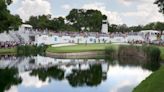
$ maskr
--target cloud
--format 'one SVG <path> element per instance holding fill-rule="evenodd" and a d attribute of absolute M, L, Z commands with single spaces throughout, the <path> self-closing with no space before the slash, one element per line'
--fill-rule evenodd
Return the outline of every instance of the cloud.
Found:
<path fill-rule="evenodd" d="M 12 86 L 10 89 L 5 91 L 6 92 L 18 92 L 18 87 L 16 86 Z"/>
<path fill-rule="evenodd" d="M 131 17 L 137 20 L 137 22 L 136 20 L 137 24 L 146 24 L 152 22 L 158 22 L 156 21 L 164 22 L 164 16 L 160 13 L 158 11 L 158 7 L 155 5 L 154 5 L 152 0 L 148 1 L 149 0 L 144 0 L 143 3 L 142 3 L 137 6 L 137 10 L 135 11 L 122 13 L 123 15 L 124 16 L 128 18 Z"/>
<path fill-rule="evenodd" d="M 155 0 L 117 0 L 118 2 L 124 5 L 129 6 L 135 3 L 151 3 L 149 2 L 154 3 Z"/>
<path fill-rule="evenodd" d="M 65 5 L 62 5 L 62 8 L 67 11 L 71 10 L 71 6 L 67 4 L 63 4 Z"/>
<path fill-rule="evenodd" d="M 84 9 L 91 9 L 100 10 L 102 13 L 103 14 L 107 15 L 109 23 L 112 24 L 123 24 L 122 20 L 118 13 L 119 12 L 114 12 L 107 10 L 104 4 L 105 3 L 99 3 L 95 2 L 97 3 L 86 4 L 81 7 Z"/>
<path fill-rule="evenodd" d="M 134 87 L 138 85 L 141 81 L 151 74 L 152 72 L 148 70 L 144 70 L 141 68 L 136 67 L 122 66 L 120 67 L 119 65 L 115 66 L 111 66 L 110 64 L 108 74 L 107 76 L 110 76 L 111 79 L 114 79 L 112 80 L 108 80 L 109 83 L 114 86 L 111 86 L 111 87 L 108 92 L 131 92 Z M 110 85 L 110 84 L 107 84 L 109 85 Z M 134 72 L 131 72 L 132 71 Z"/>
<path fill-rule="evenodd" d="M 14 5 L 16 3 L 17 3 L 18 0 L 13 0 Z"/>
<path fill-rule="evenodd" d="M 22 79 L 22 85 L 26 87 L 31 87 L 40 88 L 44 86 L 47 86 L 49 83 L 48 79 L 49 81 L 48 77 L 45 82 L 42 82 L 41 79 L 40 81 L 38 76 L 30 76 L 30 72 L 24 72 L 26 73 L 21 73 L 20 75 Z"/>
<path fill-rule="evenodd" d="M 131 5 L 133 1 L 136 1 L 134 0 L 118 0 L 118 2 L 122 4 L 127 6 Z"/>
<path fill-rule="evenodd" d="M 20 16 L 24 21 L 29 19 L 30 16 L 36 16 L 46 14 L 52 14 L 51 11 L 51 5 L 48 0 L 22 0 L 21 2 L 21 6 L 17 9 L 16 13 L 20 15 Z"/>

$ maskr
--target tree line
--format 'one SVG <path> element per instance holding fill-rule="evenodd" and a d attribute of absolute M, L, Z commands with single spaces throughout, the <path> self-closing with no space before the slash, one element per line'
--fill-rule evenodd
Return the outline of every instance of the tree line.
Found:
<path fill-rule="evenodd" d="M 73 31 L 77 32 L 81 31 L 90 32 L 101 32 L 102 20 L 107 19 L 107 16 L 102 14 L 101 11 L 95 10 L 89 9 L 91 10 L 81 9 L 72 9 L 66 17 L 62 17 L 54 18 L 53 19 L 51 15 L 49 15 L 31 16 L 25 23 L 32 25 L 34 29 L 39 29 L 43 30 L 48 29 L 46 30 L 61 31 Z M 7 30 L 13 29 L 17 30 L 19 26 L 23 23 L 21 17 L 20 19 L 19 15 L 14 15 L 10 14 L 10 11 L 6 7 L 12 3 L 12 0 L 0 0 L 0 32 L 9 31 Z M 132 31 L 136 32 L 142 30 L 152 30 L 152 29 L 161 31 L 164 30 L 164 23 L 160 22 L 158 22 L 150 23 L 146 25 L 141 25 L 128 27 L 126 24 L 118 25 L 114 24 L 110 24 L 110 20 L 108 25 L 109 27 L 109 32 L 127 32 Z M 160 12 L 164 14 L 164 1 L 162 0 L 156 0 L 154 3 L 158 5 L 159 9 Z"/>
<path fill-rule="evenodd" d="M 137 32 L 143 30 L 151 30 L 164 31 L 164 22 L 154 22 L 144 25 L 132 26 L 128 27 L 126 24 L 118 25 L 113 24 L 109 25 L 109 32 L 132 32 L 130 31 Z"/>
<path fill-rule="evenodd" d="M 30 17 L 28 21 L 25 22 L 33 26 L 35 30 L 36 29 L 38 28 L 41 29 L 46 29 L 58 31 L 80 31 L 95 32 L 99 32 L 101 29 L 102 21 L 103 19 L 107 19 L 107 16 L 102 14 L 100 11 L 96 10 L 92 10 L 78 9 L 72 9 L 70 12 L 65 18 L 61 17 L 56 18 L 52 18 L 51 15 L 32 16 Z"/>

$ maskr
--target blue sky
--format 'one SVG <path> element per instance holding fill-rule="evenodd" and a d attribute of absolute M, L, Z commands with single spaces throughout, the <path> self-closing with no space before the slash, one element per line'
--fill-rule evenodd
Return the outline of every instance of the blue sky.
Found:
<path fill-rule="evenodd" d="M 154 0 L 14 0 L 14 2 L 13 4 L 9 6 L 9 8 L 12 14 L 19 14 L 24 21 L 27 20 L 28 20 L 29 16 L 33 15 L 34 16 L 45 14 L 51 14 L 53 17 L 64 16 L 68 15 L 69 11 L 73 8 L 77 8 L 82 9 L 80 8 L 87 9 L 96 9 L 101 11 L 102 13 L 107 15 L 109 23 L 114 24 L 126 24 L 130 26 L 133 25 L 143 25 L 148 23 L 151 22 L 161 21 L 164 22 L 164 16 L 158 12 L 158 8 L 157 6 L 153 4 Z"/>

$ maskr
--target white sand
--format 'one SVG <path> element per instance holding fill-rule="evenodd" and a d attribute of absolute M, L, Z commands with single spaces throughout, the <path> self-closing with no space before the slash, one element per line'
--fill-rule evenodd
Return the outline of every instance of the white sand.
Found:
<path fill-rule="evenodd" d="M 70 46 L 76 45 L 78 44 L 70 43 L 66 43 L 64 44 L 56 44 L 51 46 L 53 47 L 57 47 Z"/>

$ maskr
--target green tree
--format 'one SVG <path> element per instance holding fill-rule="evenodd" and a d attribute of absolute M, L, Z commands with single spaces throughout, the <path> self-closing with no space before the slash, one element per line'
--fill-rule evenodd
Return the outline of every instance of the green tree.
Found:
<path fill-rule="evenodd" d="M 22 24 L 22 20 L 19 15 L 11 15 L 10 20 L 11 26 L 9 28 L 16 30 L 18 30 L 19 25 L 21 25 Z"/>
<path fill-rule="evenodd" d="M 123 25 L 119 25 L 118 28 L 118 32 L 126 32 L 130 31 L 127 25 L 125 24 L 121 24 Z"/>
<path fill-rule="evenodd" d="M 157 4 L 160 9 L 159 11 L 164 14 L 164 0 L 157 0 L 153 3 Z"/>
<path fill-rule="evenodd" d="M 134 32 L 138 32 L 142 30 L 143 30 L 143 26 L 141 25 L 137 25 L 139 26 L 133 26 L 129 27 L 129 30 Z"/>
<path fill-rule="evenodd" d="M 143 29 L 146 30 L 154 30 L 155 28 L 155 23 L 153 22 L 154 23 L 150 23 L 146 25 L 145 25 Z"/>
<path fill-rule="evenodd" d="M 118 30 L 118 25 L 114 24 L 110 24 L 112 25 L 109 25 L 108 31 L 111 32 L 117 32 Z"/>
<path fill-rule="evenodd" d="M 57 30 L 60 31 L 65 30 L 65 19 L 62 17 L 58 17 L 60 18 L 55 18 L 52 20 L 51 20 L 50 24 L 51 22 L 50 27 L 50 28 L 57 31 Z"/>
<path fill-rule="evenodd" d="M 9 30 L 9 28 L 17 29 L 19 25 L 20 25 L 22 21 L 18 15 L 14 15 L 16 16 L 10 14 L 10 12 L 7 8 L 7 6 L 11 4 L 12 2 L 12 0 L 0 0 L 0 32 L 7 31 Z"/>
<path fill-rule="evenodd" d="M 102 20 L 107 17 L 105 16 L 107 15 L 101 15 L 103 14 L 99 11 L 97 10 L 93 10 L 77 9 L 72 9 L 68 15 L 67 14 L 66 18 L 70 25 L 71 24 L 76 30 L 81 31 L 89 31 L 96 32 L 100 32 L 102 24 Z"/>
<path fill-rule="evenodd" d="M 55 18 L 53 18 L 52 20 L 51 15 L 42 15 L 38 16 L 31 16 L 27 22 L 26 20 L 26 23 L 32 25 L 34 29 L 38 29 L 37 28 L 42 29 L 45 30 L 43 29 L 56 30 L 54 31 L 64 30 L 65 28 L 65 19 L 63 17 Z"/>
<path fill-rule="evenodd" d="M 27 22 L 26 20 L 26 23 L 32 25 L 34 29 L 38 28 L 38 20 L 37 16 L 31 16 Z"/>
<path fill-rule="evenodd" d="M 12 0 L 0 0 L 0 32 L 8 31 L 10 28 L 17 29 L 19 25 L 20 25 L 22 21 L 18 15 L 14 15 L 16 16 L 10 14 L 10 12 L 7 8 L 7 6 L 11 4 L 12 2 Z"/>
<path fill-rule="evenodd" d="M 158 23 L 155 23 L 154 28 L 155 29 L 159 31 L 164 31 L 164 23 L 160 22 L 156 22 Z"/>
<path fill-rule="evenodd" d="M 49 22 L 50 17 L 47 15 L 41 15 L 43 16 L 38 16 L 38 27 L 42 29 L 47 29 Z"/>

